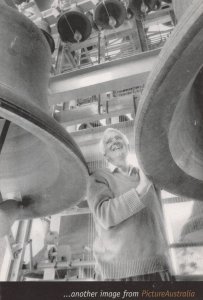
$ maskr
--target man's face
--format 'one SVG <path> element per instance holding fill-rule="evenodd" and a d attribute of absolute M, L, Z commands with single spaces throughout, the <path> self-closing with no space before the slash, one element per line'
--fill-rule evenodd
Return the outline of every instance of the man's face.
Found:
<path fill-rule="evenodd" d="M 119 166 L 121 162 L 121 160 L 125 160 L 128 154 L 129 148 L 129 147 L 125 140 L 124 139 L 119 133 L 113 131 L 108 133 L 104 141 L 105 151 L 105 156 L 107 160 L 111 163 L 116 166 Z"/>

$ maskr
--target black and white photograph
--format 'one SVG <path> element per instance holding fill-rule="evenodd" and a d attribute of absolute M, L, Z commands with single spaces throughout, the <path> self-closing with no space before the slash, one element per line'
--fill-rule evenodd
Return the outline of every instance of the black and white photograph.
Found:
<path fill-rule="evenodd" d="M 203 0 L 0 0 L 0 300 L 122 299 L 176 299 L 203 300 L 203 223 Z"/>

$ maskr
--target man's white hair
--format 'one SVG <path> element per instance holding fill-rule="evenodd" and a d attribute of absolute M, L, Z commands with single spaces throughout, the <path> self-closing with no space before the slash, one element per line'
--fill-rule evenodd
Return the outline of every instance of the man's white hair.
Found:
<path fill-rule="evenodd" d="M 120 131 L 114 128 L 107 128 L 104 132 L 99 145 L 100 151 L 103 155 L 105 154 L 106 146 L 105 141 L 106 143 L 107 136 L 108 138 L 109 133 L 113 132 L 118 134 L 118 135 L 122 137 L 126 144 L 127 145 L 129 145 L 129 141 L 125 134 L 124 134 Z"/>

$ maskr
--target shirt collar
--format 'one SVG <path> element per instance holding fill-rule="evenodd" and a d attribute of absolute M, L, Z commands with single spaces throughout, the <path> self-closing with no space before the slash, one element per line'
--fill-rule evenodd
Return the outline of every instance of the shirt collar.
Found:
<path fill-rule="evenodd" d="M 120 172 L 119 168 L 113 165 L 114 164 L 109 164 L 109 165 L 108 167 L 111 172 L 111 173 Z M 136 174 L 138 171 L 138 169 L 134 166 L 130 165 L 130 166 L 129 170 L 128 175 Z"/>
<path fill-rule="evenodd" d="M 114 173 L 115 170 L 119 168 L 113 165 L 114 164 L 109 163 L 108 167 L 112 174 L 113 173 Z"/>

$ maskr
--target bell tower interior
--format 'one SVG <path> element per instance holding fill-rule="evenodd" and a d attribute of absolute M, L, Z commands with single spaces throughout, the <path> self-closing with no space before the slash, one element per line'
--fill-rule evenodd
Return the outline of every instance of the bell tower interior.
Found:
<path fill-rule="evenodd" d="M 99 141 L 105 129 L 111 127 L 118 129 L 128 137 L 132 151 L 129 158 L 132 162 L 136 162 L 134 127 L 135 121 L 149 74 L 155 68 L 163 47 L 169 40 L 191 1 L 181 0 L 162 1 L 130 0 L 19 0 L 8 1 L 4 0 L 5 4 L 32 21 L 40 30 L 42 37 L 48 46 L 51 61 L 49 71 L 48 86 L 46 92 L 48 103 L 47 107 L 48 115 L 63 127 L 70 135 L 79 149 L 77 153 L 71 153 L 74 161 L 76 155 L 80 158 L 80 164 L 70 164 L 74 174 L 79 170 L 85 174 L 84 159 L 90 174 L 99 168 L 106 166 L 106 162 L 99 151 Z M 28 215 L 28 219 L 16 220 L 6 237 L 0 238 L 0 281 L 95 281 L 93 242 L 96 234 L 93 217 L 87 203 L 87 196 L 74 190 L 78 199 L 74 199 L 71 206 L 60 210 L 57 206 L 60 191 L 66 183 L 60 176 L 66 175 L 66 171 L 60 172 L 56 153 L 60 147 L 47 147 L 45 153 L 43 147 L 44 135 L 39 141 L 16 125 L 11 124 L 7 135 L 4 122 L 5 116 L 0 114 L 0 160 L 2 151 L 7 151 L 8 158 L 10 147 L 16 148 L 18 161 L 14 162 L 11 158 L 4 168 L 11 167 L 19 177 L 18 185 L 23 185 L 22 190 L 27 188 L 32 180 L 38 183 L 32 185 L 34 189 L 47 185 L 46 195 L 50 193 L 48 188 L 58 180 L 61 180 L 52 194 L 55 198 L 56 213 L 51 212 L 45 216 Z M 195 222 L 201 224 L 203 213 L 201 201 L 174 194 L 157 186 L 161 198 L 167 238 L 173 269 L 173 275 L 176 280 L 203 280 L 203 238 L 201 225 L 192 235 L 191 216 L 195 215 Z M 187 129 L 187 121 L 179 122 L 183 111 L 178 108 L 175 116 L 175 125 L 182 131 L 169 131 L 172 153 L 177 164 L 185 164 L 181 168 L 187 173 L 194 175 L 197 180 L 202 180 L 202 167 L 194 156 L 192 160 L 194 171 L 187 162 L 188 146 L 191 138 L 195 144 L 197 130 L 203 128 L 194 126 Z M 12 198 L 15 191 L 15 198 L 21 198 L 20 191 L 7 189 L 0 185 L 1 189 L 0 197 L 1 201 Z M 188 116 L 195 105 L 195 117 L 200 123 L 199 108 L 203 104 L 188 100 L 185 106 Z M 35 169 L 33 178 L 31 173 L 27 175 L 22 184 L 19 169 L 22 165 L 22 175 L 27 166 L 22 163 L 26 155 L 30 163 L 30 169 Z M 13 55 L 17 55 L 18 38 L 10 49 Z M 29 63 L 30 69 L 39 62 L 33 58 Z M 31 153 L 35 143 L 37 145 L 34 157 Z M 47 169 L 41 166 L 44 155 Z M 38 86 L 34 86 L 34 94 L 38 95 Z M 42 182 L 41 178 L 48 174 L 48 180 Z M 46 146 L 52 137 L 46 135 Z M 181 145 L 179 136 L 185 129 L 185 135 L 181 137 Z M 182 162 L 177 162 L 180 156 L 184 156 Z M 63 170 L 63 160 L 59 165 Z M 27 144 L 22 146 L 21 139 Z M 202 147 L 198 152 L 201 157 Z M 81 178 L 80 185 L 85 185 Z M 24 48 L 30 48 L 27 43 Z M 40 76 L 37 81 L 40 86 Z M 71 183 L 74 187 L 73 177 Z M 5 173 L 9 175 L 9 169 Z M 13 135 L 18 138 L 12 139 Z M 42 208 L 46 210 L 46 205 Z"/>

